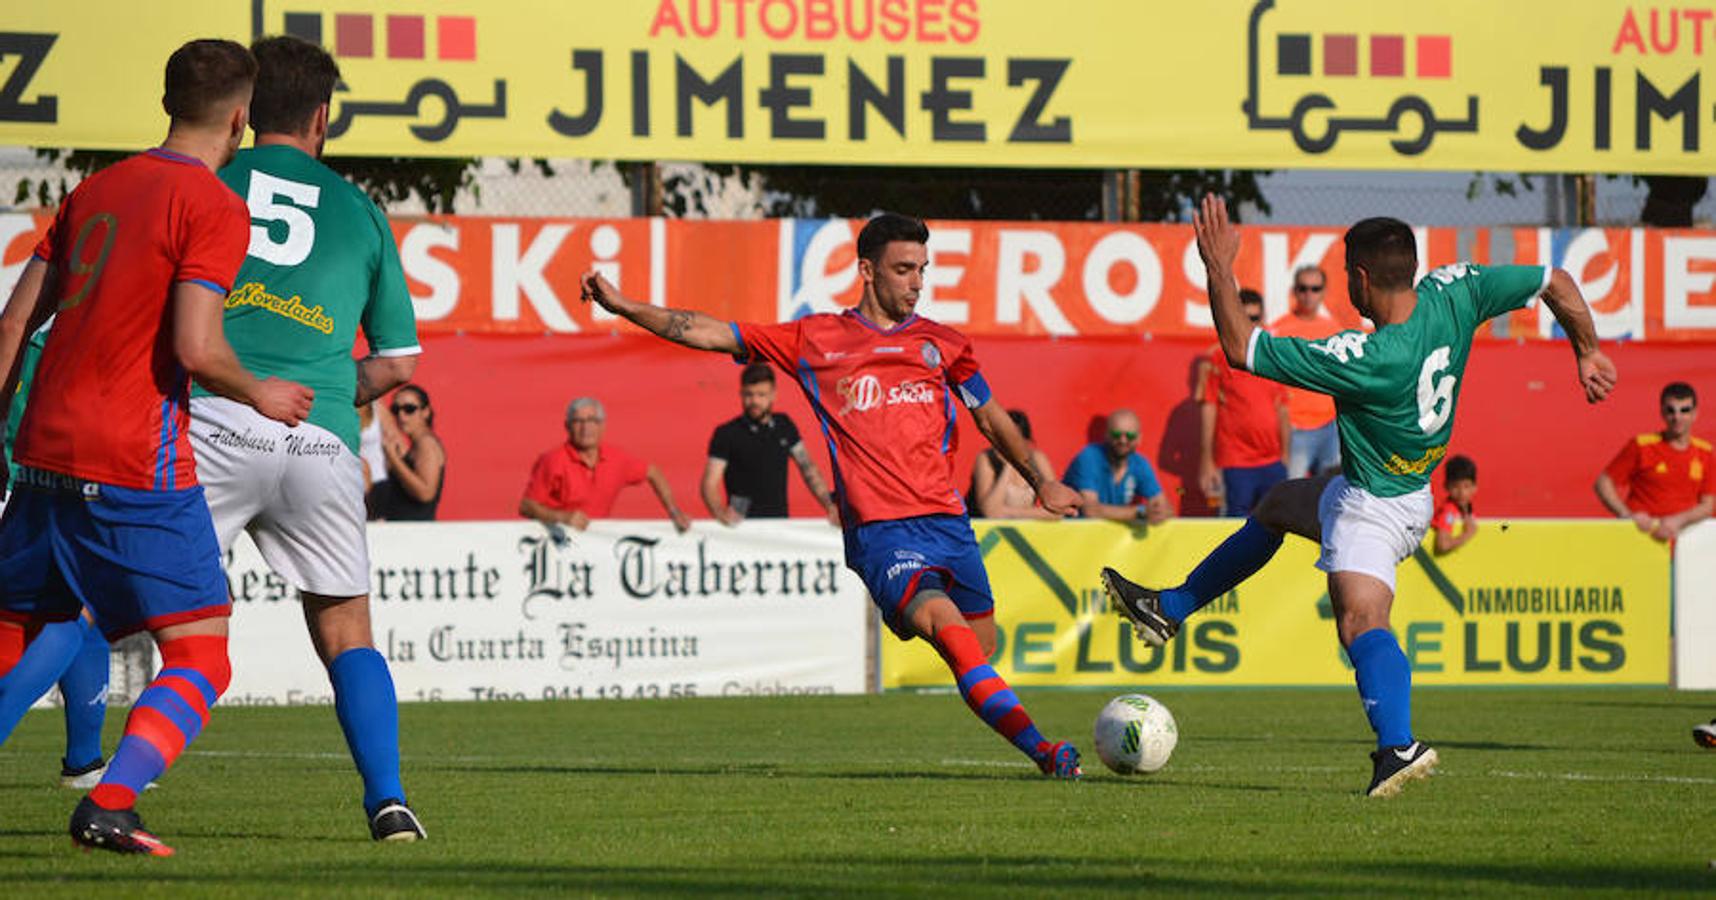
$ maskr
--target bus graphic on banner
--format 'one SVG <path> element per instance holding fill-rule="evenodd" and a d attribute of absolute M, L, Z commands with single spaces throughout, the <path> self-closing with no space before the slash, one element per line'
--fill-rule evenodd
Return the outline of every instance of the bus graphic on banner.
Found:
<path fill-rule="evenodd" d="M 1276 0 L 1260 0 L 1249 15 L 1247 55 L 1248 91 L 1243 106 L 1251 130 L 1287 130 L 1301 152 L 1318 155 L 1333 149 L 1343 132 L 1368 132 L 1395 136 L 1389 144 L 1401 155 L 1414 156 L 1427 151 L 1438 133 L 1476 133 L 1478 128 L 1478 96 L 1465 95 L 1463 116 L 1451 110 L 1446 102 L 1440 111 L 1426 94 L 1446 100 L 1453 77 L 1453 36 L 1443 33 L 1359 32 L 1355 30 L 1321 31 L 1282 25 L 1280 15 L 1265 17 L 1276 5 Z M 1298 97 L 1290 102 L 1265 102 L 1263 87 Z"/>
<path fill-rule="evenodd" d="M 252 37 L 283 33 L 320 45 L 336 58 L 342 70 L 328 133 L 329 140 L 341 138 L 361 118 L 398 118 L 410 120 L 409 131 L 420 141 L 439 143 L 451 137 L 462 119 L 505 119 L 507 114 L 507 80 L 495 77 L 485 99 L 465 99 L 441 74 L 458 73 L 458 64 L 477 61 L 478 23 L 476 16 L 456 14 L 429 15 L 413 12 L 370 13 L 317 8 L 315 0 L 290 1 L 272 21 L 264 14 L 261 0 L 252 7 Z M 391 85 L 401 75 L 422 75 L 399 89 Z M 377 86 L 383 78 L 390 84 Z"/>

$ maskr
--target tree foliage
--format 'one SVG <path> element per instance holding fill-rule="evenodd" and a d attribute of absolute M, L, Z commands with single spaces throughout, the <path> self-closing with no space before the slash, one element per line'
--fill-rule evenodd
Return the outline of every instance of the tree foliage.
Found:
<path fill-rule="evenodd" d="M 329 157 L 322 161 L 359 186 L 382 208 L 415 198 L 431 213 L 454 213 L 459 192 L 464 189 L 476 190 L 475 174 L 479 159 L 472 158 Z M 32 202 L 43 207 L 56 206 L 79 180 L 131 155 L 124 151 L 39 148 L 33 151 L 39 159 L 62 166 L 68 173 L 57 178 L 21 179 L 16 188 L 13 202 L 20 205 Z M 551 176 L 552 170 L 541 160 L 531 163 Z M 514 172 L 526 163 L 512 161 Z"/>

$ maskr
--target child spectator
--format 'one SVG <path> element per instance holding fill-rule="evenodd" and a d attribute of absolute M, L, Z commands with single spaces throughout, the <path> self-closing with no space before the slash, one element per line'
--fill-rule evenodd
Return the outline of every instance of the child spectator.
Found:
<path fill-rule="evenodd" d="M 1433 518 L 1431 524 L 1435 537 L 1434 549 L 1437 556 L 1447 554 L 1469 542 L 1475 534 L 1477 527 L 1472 501 L 1477 491 L 1477 475 L 1475 463 L 1463 454 L 1450 457 L 1444 469 L 1444 484 L 1446 497 Z M 1460 529 L 1456 535 L 1457 525 Z"/>

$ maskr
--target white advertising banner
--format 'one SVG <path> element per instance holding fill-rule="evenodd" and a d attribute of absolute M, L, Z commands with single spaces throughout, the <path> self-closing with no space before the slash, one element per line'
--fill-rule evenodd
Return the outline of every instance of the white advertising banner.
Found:
<path fill-rule="evenodd" d="M 839 531 L 821 521 L 747 522 L 733 529 L 702 521 L 681 536 L 667 522 L 609 521 L 556 535 L 532 522 L 383 523 L 370 527 L 371 607 L 376 646 L 388 659 L 401 701 L 587 699 L 858 693 L 865 691 L 866 626 L 870 608 L 862 583 L 844 566 Z M 231 630 L 234 679 L 222 705 L 281 705 L 331 702 L 331 689 L 310 645 L 295 592 L 271 572 L 248 539 L 240 539 L 227 570 L 235 601 Z"/>
<path fill-rule="evenodd" d="M 1674 545 L 1674 684 L 1682 690 L 1716 690 L 1716 520 L 1706 520 L 1682 532 Z"/>

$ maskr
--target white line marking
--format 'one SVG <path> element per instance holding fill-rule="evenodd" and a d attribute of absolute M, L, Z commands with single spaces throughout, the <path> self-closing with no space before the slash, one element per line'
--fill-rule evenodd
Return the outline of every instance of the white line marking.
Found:
<path fill-rule="evenodd" d="M 1627 773 L 1605 774 L 1533 772 L 1525 772 L 1505 770 L 1492 770 L 1488 774 L 1495 777 L 1538 780 L 1553 780 L 1591 782 L 1634 782 L 1707 785 L 1716 784 L 1716 778 L 1685 776 L 1634 774 Z"/>
<path fill-rule="evenodd" d="M 1494 770 L 1479 775 L 1437 769 L 1437 777 L 1473 778 L 1480 777 L 1558 781 L 1716 785 L 1716 778 L 1632 773 L 1595 774 L 1591 773 Z M 1318 774 L 1347 773 L 1354 770 L 1355 766 L 1248 766 L 1242 767 L 1203 765 L 1173 765 L 1167 773 L 1231 773 L 1260 771 L 1284 774 Z M 946 758 L 939 761 L 939 765 L 987 768 L 1022 768 L 1031 766 L 1029 762 L 962 758 Z"/>

